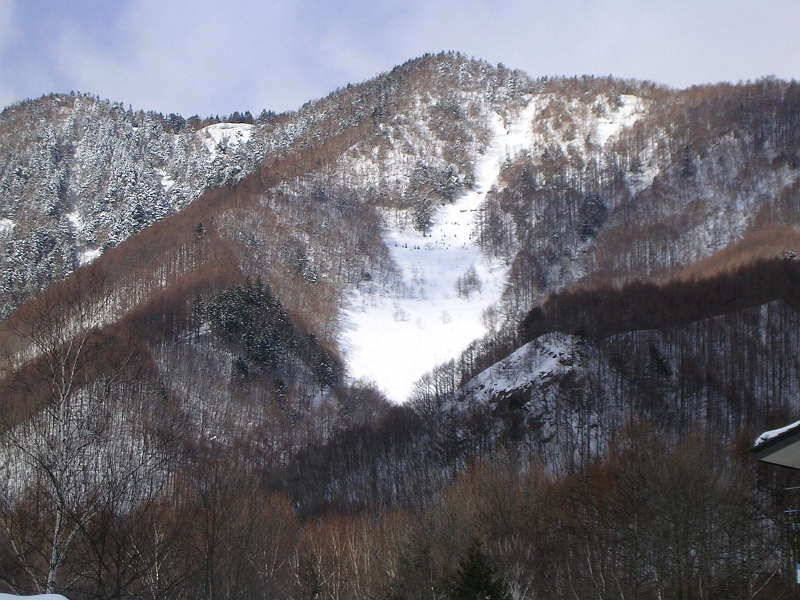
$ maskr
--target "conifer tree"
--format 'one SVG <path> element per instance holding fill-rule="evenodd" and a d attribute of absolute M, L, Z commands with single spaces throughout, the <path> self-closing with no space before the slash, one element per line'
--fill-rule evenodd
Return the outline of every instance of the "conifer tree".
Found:
<path fill-rule="evenodd" d="M 488 557 L 483 550 L 480 540 L 474 539 L 468 548 L 466 556 L 459 561 L 459 566 L 450 587 L 449 597 L 453 600 L 498 600 L 506 597 L 505 588 L 502 578 L 497 577 L 494 569 Z"/>

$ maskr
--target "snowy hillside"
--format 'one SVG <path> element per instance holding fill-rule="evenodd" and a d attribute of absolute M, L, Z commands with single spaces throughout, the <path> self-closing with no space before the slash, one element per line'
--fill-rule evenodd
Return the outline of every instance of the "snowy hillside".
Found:
<path fill-rule="evenodd" d="M 61 279 L 77 267 L 95 260 L 102 252 L 192 202 L 207 189 L 238 181 L 256 167 L 255 152 L 270 144 L 262 137 L 255 148 L 247 148 L 252 125 L 220 123 L 197 131 L 171 132 L 160 115 L 125 110 L 122 106 L 88 96 L 53 96 L 8 107 L 0 115 L 0 208 L 5 226 L 0 237 L 0 314 L 6 315 L 13 306 L 54 279 Z"/>
<path fill-rule="evenodd" d="M 579 351 L 582 345 L 580 338 L 559 334 L 548 334 L 526 344 L 467 383 L 459 393 L 459 397 L 469 397 L 473 402 L 486 403 L 511 394 L 521 392 L 530 393 L 534 386 L 540 386 L 554 377 L 562 377 L 580 360 Z"/>
<path fill-rule="evenodd" d="M 395 220 L 389 219 L 383 238 L 402 277 L 400 282 L 391 286 L 362 281 L 354 291 L 344 317 L 343 341 L 352 377 L 374 381 L 393 401 L 405 401 L 410 394 L 415 381 L 433 365 L 457 356 L 469 342 L 485 333 L 484 312 L 500 299 L 505 285 L 507 265 L 484 254 L 474 240 L 475 216 L 481 209 L 485 193 L 495 185 L 503 162 L 531 145 L 530 131 L 535 107 L 532 103 L 507 130 L 498 114 L 491 117 L 492 136 L 487 149 L 475 164 L 475 181 L 472 189 L 451 203 L 439 207 L 433 215 L 433 224 L 423 233 L 410 227 L 400 228 Z"/>
<path fill-rule="evenodd" d="M 127 110 L 122 105 L 87 95 L 52 95 L 10 106 L 0 113 L 0 302 L 0 315 L 6 316 L 11 309 L 52 281 L 61 279 L 142 230 L 192 203 L 207 190 L 237 183 L 258 168 L 267 159 L 281 155 L 325 117 L 309 109 L 285 123 L 267 116 L 252 123 L 216 123 L 194 130 L 182 118 L 172 114 L 168 120 L 158 113 Z"/>
<path fill-rule="evenodd" d="M 548 94 L 525 97 L 527 105 L 512 122 L 507 122 L 494 112 L 488 115 L 489 144 L 475 162 L 473 187 L 453 201 L 438 207 L 428 228 L 421 232 L 387 213 L 383 239 L 401 276 L 401 282 L 361 282 L 352 293 L 343 318 L 343 345 L 352 377 L 373 381 L 394 401 L 405 401 L 409 397 L 417 380 L 434 365 L 456 358 L 471 341 L 494 331 L 502 322 L 500 303 L 507 288 L 510 256 L 489 252 L 480 244 L 479 232 L 488 192 L 498 196 L 501 172 L 513 165 L 518 155 L 545 152 L 554 145 L 567 153 L 578 153 L 586 161 L 595 160 L 596 151 L 647 114 L 646 104 L 639 96 L 623 95 L 618 106 L 606 107 L 602 117 L 592 117 L 587 124 L 586 137 L 596 145 L 593 150 L 579 139 L 570 141 L 552 122 L 552 117 L 538 114 L 555 101 Z M 585 107 L 579 105 L 569 109 L 580 118 Z M 576 267 L 574 278 L 580 277 L 581 271 Z"/>

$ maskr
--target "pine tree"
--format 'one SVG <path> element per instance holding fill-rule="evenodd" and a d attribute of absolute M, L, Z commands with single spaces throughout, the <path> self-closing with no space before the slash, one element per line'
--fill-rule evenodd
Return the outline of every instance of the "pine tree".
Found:
<path fill-rule="evenodd" d="M 450 587 L 449 597 L 453 600 L 499 600 L 506 596 L 504 584 L 502 578 L 498 578 L 488 556 L 484 552 L 480 541 L 476 538 L 468 548 L 466 556 L 459 561 L 459 566 Z"/>

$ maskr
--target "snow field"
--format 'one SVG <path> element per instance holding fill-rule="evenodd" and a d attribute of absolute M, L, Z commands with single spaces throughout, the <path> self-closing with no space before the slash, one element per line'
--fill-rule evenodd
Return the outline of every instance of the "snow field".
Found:
<path fill-rule="evenodd" d="M 249 141 L 252 131 L 252 125 L 244 123 L 228 123 L 227 122 L 210 125 L 198 131 L 198 134 L 202 140 L 205 147 L 209 154 L 209 160 L 212 161 L 216 158 L 220 146 L 228 146 L 232 147 L 241 144 L 245 144 Z M 162 180 L 162 185 L 167 185 L 163 179 Z"/>
<path fill-rule="evenodd" d="M 434 216 L 434 225 L 424 234 L 409 228 L 401 229 L 395 224 L 385 231 L 384 239 L 403 281 L 392 289 L 385 285 L 362 284 L 353 292 L 349 306 L 344 313 L 343 343 L 352 378 L 372 380 L 393 402 L 407 401 L 417 380 L 437 364 L 456 357 L 472 341 L 486 333 L 481 318 L 485 310 L 500 299 L 507 277 L 507 267 L 500 262 L 488 259 L 472 239 L 474 223 L 486 192 L 496 183 L 503 161 L 531 145 L 530 130 L 535 108 L 532 103 L 507 130 L 498 115 L 492 114 L 493 137 L 487 149 L 475 165 L 475 187 L 452 204 L 439 207 Z M 455 284 L 473 266 L 480 282 L 480 291 L 458 296 Z"/>

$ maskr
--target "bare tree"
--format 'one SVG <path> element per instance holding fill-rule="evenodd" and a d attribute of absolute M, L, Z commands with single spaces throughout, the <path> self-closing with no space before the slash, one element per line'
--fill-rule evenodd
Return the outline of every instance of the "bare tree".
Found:
<path fill-rule="evenodd" d="M 466 270 L 462 276 L 458 278 L 455 284 L 455 290 L 459 298 L 469 299 L 471 295 L 475 292 L 481 293 L 482 289 L 482 282 L 473 263 Z"/>
<path fill-rule="evenodd" d="M 14 555 L 37 590 L 48 593 L 68 588 L 70 583 L 60 577 L 69 549 L 104 506 L 134 499 L 134 495 L 156 485 L 152 469 L 157 451 L 136 425 L 142 422 L 141 403 L 130 401 L 139 375 L 136 344 L 131 337 L 99 328 L 110 312 L 101 278 L 90 270 L 44 292 L 39 298 L 18 310 L 4 325 L 5 344 L 4 403 L 0 425 L 0 517 Z M 48 529 L 37 531 L 24 518 L 33 505 L 35 518 Z"/>

